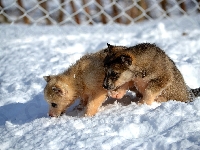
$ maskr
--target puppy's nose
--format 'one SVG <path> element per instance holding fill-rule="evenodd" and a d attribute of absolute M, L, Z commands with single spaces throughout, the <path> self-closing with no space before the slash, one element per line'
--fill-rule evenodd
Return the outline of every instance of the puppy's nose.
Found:
<path fill-rule="evenodd" d="M 103 84 L 103 88 L 108 89 L 108 86 L 105 84 Z"/>
<path fill-rule="evenodd" d="M 109 88 L 108 84 L 106 80 L 104 80 L 103 87 L 103 88 L 108 89 Z"/>
<path fill-rule="evenodd" d="M 59 116 L 59 114 L 52 113 L 54 112 L 50 112 L 47 114 L 51 117 L 58 117 L 62 115 L 62 112 Z"/>
<path fill-rule="evenodd" d="M 51 113 L 49 113 L 50 118 L 51 117 L 56 117 Z"/>

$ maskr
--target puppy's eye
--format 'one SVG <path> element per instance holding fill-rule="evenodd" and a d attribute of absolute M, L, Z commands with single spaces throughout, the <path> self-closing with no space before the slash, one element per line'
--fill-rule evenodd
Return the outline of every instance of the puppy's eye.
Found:
<path fill-rule="evenodd" d="M 111 71 L 111 76 L 115 77 L 116 75 L 117 77 L 118 73 L 114 71 Z"/>
<path fill-rule="evenodd" d="M 118 73 L 114 71 L 110 71 L 109 73 L 108 71 L 107 77 L 108 77 L 113 80 L 117 80 L 119 76 L 119 74 Z"/>
<path fill-rule="evenodd" d="M 57 108 L 57 104 L 55 103 L 51 103 L 51 106 L 55 108 Z"/>
<path fill-rule="evenodd" d="M 57 87 L 53 86 L 55 87 L 52 87 L 52 89 L 55 93 L 59 95 L 63 95 L 63 93 L 61 89 Z"/>
<path fill-rule="evenodd" d="M 108 69 L 107 71 L 107 75 L 109 78 L 116 79 L 119 77 L 119 73 L 118 72 L 111 69 Z"/>

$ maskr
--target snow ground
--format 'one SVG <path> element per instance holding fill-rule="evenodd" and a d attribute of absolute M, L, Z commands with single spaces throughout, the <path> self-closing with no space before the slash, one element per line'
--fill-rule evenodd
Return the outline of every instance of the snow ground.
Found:
<path fill-rule="evenodd" d="M 101 25 L 72 27 L 68 26 L 62 27 L 0 25 L 0 37 L 1 41 L 0 48 L 0 143 L 0 149 L 69 149 L 88 149 L 107 150 L 111 149 L 115 150 L 120 149 L 135 150 L 142 149 L 161 149 L 165 150 L 172 149 L 200 149 L 200 98 L 196 98 L 195 101 L 187 104 L 171 100 L 161 104 L 155 103 L 151 106 L 144 105 L 138 106 L 134 103 L 124 106 L 120 101 L 102 106 L 97 114 L 93 117 L 79 117 L 77 111 L 68 110 L 66 114 L 59 118 L 49 118 L 47 115 L 48 111 L 48 107 L 43 95 L 43 90 L 46 84 L 43 78 L 44 75 L 55 74 L 62 72 L 83 55 L 89 52 L 95 52 L 106 47 L 106 43 L 117 45 L 131 46 L 143 42 L 148 42 L 155 43 L 163 49 L 174 61 L 182 73 L 188 86 L 192 88 L 200 87 L 200 22 L 199 15 L 196 19 L 197 24 L 190 26 L 188 21 L 180 18 L 173 25 L 170 21 L 156 22 L 151 22 L 139 25 L 129 26 L 110 25 L 106 26 Z M 126 99 L 130 99 L 128 96 L 134 97 L 134 93 L 129 93 Z"/>

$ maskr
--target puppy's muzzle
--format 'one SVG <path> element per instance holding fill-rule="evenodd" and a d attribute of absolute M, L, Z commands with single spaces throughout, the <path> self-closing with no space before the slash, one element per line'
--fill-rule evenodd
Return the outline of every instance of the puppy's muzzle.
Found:
<path fill-rule="evenodd" d="M 113 84 L 109 83 L 110 82 L 106 79 L 105 79 L 103 84 L 103 88 L 107 89 L 108 90 L 113 90 L 115 88 Z"/>

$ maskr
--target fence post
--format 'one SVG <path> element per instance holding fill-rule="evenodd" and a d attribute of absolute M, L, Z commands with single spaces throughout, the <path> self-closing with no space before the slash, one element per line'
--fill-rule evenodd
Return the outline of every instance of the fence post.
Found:
<path fill-rule="evenodd" d="M 30 20 L 26 17 L 28 16 L 24 16 L 23 19 L 26 24 L 30 24 Z M 18 5 L 25 10 L 25 9 L 21 0 L 17 0 Z M 20 10 L 22 17 L 24 15 L 22 10 Z"/>
<path fill-rule="evenodd" d="M 4 19 L 3 20 L 3 22 L 9 23 L 8 18 L 6 17 L 2 14 L 0 14 L 0 18 Z M 3 10 L 4 8 L 4 7 L 1 0 L 0 1 L 0 6 L 2 9 L 6 14 L 6 10 Z"/>
<path fill-rule="evenodd" d="M 70 1 L 70 5 L 72 9 L 73 13 L 77 12 L 76 11 L 76 9 L 73 1 Z M 75 20 L 77 24 L 80 24 L 80 20 L 77 14 L 75 15 L 74 16 Z"/>
<path fill-rule="evenodd" d="M 116 4 L 111 5 L 114 7 L 112 7 L 113 11 L 113 15 L 114 17 L 118 15 L 118 10 Z M 120 17 L 116 19 L 115 22 L 120 23 L 121 23 L 120 18 Z M 111 0 L 111 4 L 113 1 L 115 0 Z"/>
<path fill-rule="evenodd" d="M 183 2 L 179 4 L 181 9 L 184 10 L 185 13 L 187 13 L 186 7 L 184 2 Z M 182 13 L 184 14 L 183 11 Z"/>
<path fill-rule="evenodd" d="M 62 8 L 64 10 L 65 6 L 64 1 L 65 3 L 65 0 L 61 0 L 60 4 L 61 6 L 61 10 L 60 8 L 58 21 L 60 24 L 64 19 L 64 12 L 63 13 Z"/>
<path fill-rule="evenodd" d="M 146 0 L 140 0 L 139 3 L 139 4 L 145 12 L 146 8 L 147 10 L 147 5 L 145 1 Z M 143 21 L 145 18 L 145 16 L 143 16 L 143 17 L 139 19 L 139 21 Z M 139 15 L 141 15 L 143 13 L 140 9 L 140 11 Z"/>
<path fill-rule="evenodd" d="M 104 25 L 105 24 L 107 23 L 105 15 L 102 13 L 101 15 L 101 19 Z M 96 0 L 98 4 L 102 6 L 103 8 L 101 0 Z M 99 9 L 98 6 L 97 9 Z"/>
<path fill-rule="evenodd" d="M 169 17 L 169 13 L 167 11 L 167 1 L 166 0 L 162 0 L 161 3 L 162 8 L 165 12 L 167 17 L 168 15 Z"/>
<path fill-rule="evenodd" d="M 82 0 L 83 5 L 85 6 L 84 9 L 87 14 L 91 16 L 90 13 L 90 11 L 88 7 L 86 6 L 84 5 L 86 5 L 86 1 L 84 0 Z M 92 21 L 89 21 L 89 24 L 92 25 L 93 24 Z M 87 19 L 90 20 L 90 18 Z"/>
<path fill-rule="evenodd" d="M 44 10 L 48 12 L 47 3 L 47 1 L 42 2 L 42 0 L 38 0 L 39 4 Z M 49 25 L 51 25 L 51 22 L 47 16 L 46 18 L 46 23 Z M 43 14 L 43 16 L 47 15 L 46 12 L 45 12 L 41 10 Z"/>
<path fill-rule="evenodd" d="M 137 8 L 134 4 L 133 8 L 132 6 L 131 9 L 130 8 L 127 12 L 127 15 L 128 13 L 130 17 L 133 18 L 137 17 L 139 13 Z M 132 21 L 127 19 L 126 24 L 130 24 L 131 22 Z"/>
<path fill-rule="evenodd" d="M 199 14 L 200 12 L 200 0 L 197 0 L 197 1 L 199 4 L 198 9 Z"/>

